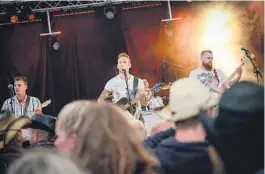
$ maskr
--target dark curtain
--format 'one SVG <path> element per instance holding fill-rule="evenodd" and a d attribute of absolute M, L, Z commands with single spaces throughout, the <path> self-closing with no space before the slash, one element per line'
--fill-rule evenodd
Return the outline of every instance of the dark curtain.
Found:
<path fill-rule="evenodd" d="M 132 10 L 126 10 L 122 11 L 122 26 L 123 32 L 126 42 L 127 49 L 130 56 L 132 60 L 132 73 L 139 77 L 147 79 L 150 84 L 154 84 L 161 80 L 161 60 L 163 55 L 163 51 L 160 40 L 161 40 L 161 19 L 166 18 L 167 10 L 163 4 L 160 6 L 147 8 L 143 8 Z"/>
<path fill-rule="evenodd" d="M 39 56 L 40 50 L 40 39 L 39 35 L 42 31 L 42 23 L 37 23 L 35 24 L 20 24 L 0 27 L 1 45 L 0 53 L 1 71 L 0 77 L 1 77 L 0 83 L 1 93 L 1 104 L 6 98 L 10 97 L 7 89 L 8 83 L 13 83 L 13 77 L 19 75 L 25 75 L 28 79 L 30 85 L 28 91 L 31 95 L 35 95 L 39 97 L 43 96 L 42 90 L 40 88 L 38 92 L 34 90 L 34 86 L 41 82 L 38 78 L 39 74 L 43 73 L 43 69 L 45 64 L 43 58 Z"/>
<path fill-rule="evenodd" d="M 53 31 L 59 31 L 63 32 L 57 38 L 60 44 L 60 49 L 57 51 L 52 50 L 49 36 L 40 37 L 40 33 L 48 33 L 47 23 L 43 15 L 42 22 L 27 24 L 17 24 L 0 27 L 1 45 L 0 49 L 1 77 L 0 83 L 1 93 L 0 103 L 2 104 L 9 96 L 7 87 L 9 83 L 13 83 L 13 77 L 19 75 L 27 76 L 29 83 L 28 94 L 37 97 L 43 102 L 51 98 L 53 103 L 43 110 L 45 114 L 57 115 L 61 108 L 67 103 L 77 99 L 96 99 L 103 89 L 106 82 L 116 74 L 117 55 L 122 52 L 126 52 L 131 56 L 132 62 L 132 73 L 141 78 L 145 78 L 152 82 L 159 80 L 160 52 L 158 44 L 160 37 L 160 20 L 162 19 L 164 11 L 162 7 L 158 7 L 133 10 L 122 10 L 120 6 L 116 6 L 116 11 L 115 18 L 111 20 L 107 19 L 104 15 L 102 7 L 96 8 L 94 13 L 84 15 L 52 17 L 52 27 Z"/>
<path fill-rule="evenodd" d="M 1 104 L 5 99 L 9 97 L 7 87 L 9 83 L 13 83 L 13 77 L 19 75 L 23 75 L 27 77 L 29 81 L 29 87 L 28 92 L 30 95 L 38 97 L 42 101 L 52 98 L 52 104 L 48 107 L 44 109 L 44 113 L 55 115 L 59 112 L 63 105 L 77 99 L 96 99 L 104 87 L 105 83 L 116 74 L 116 69 L 117 55 L 121 52 L 127 52 L 120 25 L 120 14 L 118 10 L 116 16 L 113 20 L 107 20 L 104 15 L 102 8 L 97 8 L 93 14 L 76 16 L 58 17 L 53 17 L 52 24 L 53 31 L 63 31 L 58 37 L 60 48 L 58 51 L 53 51 L 50 46 L 50 36 L 40 37 L 39 34 L 47 31 L 47 27 L 46 23 L 39 23 L 20 25 L 19 24 L 3 27 L 1 27 L 1 53 Z"/>
<path fill-rule="evenodd" d="M 132 73 L 137 77 L 147 79 L 152 86 L 159 81 L 167 81 L 163 72 L 166 68 L 163 68 L 161 59 L 166 56 L 165 51 L 169 46 L 163 42 L 164 36 L 164 24 L 160 20 L 168 18 L 167 4 L 163 3 L 159 6 L 126 10 L 120 6 L 116 6 L 116 11 L 115 18 L 111 20 L 107 19 L 104 15 L 102 7 L 97 7 L 94 13 L 88 14 L 70 16 L 52 17 L 52 30 L 63 32 L 57 37 L 61 48 L 57 51 L 53 51 L 50 46 L 50 36 L 40 37 L 40 34 L 48 31 L 44 16 L 42 22 L 27 24 L 17 24 L 6 26 L 0 26 L 0 106 L 9 96 L 7 85 L 13 82 L 13 76 L 22 75 L 27 77 L 29 82 L 28 94 L 37 97 L 43 102 L 48 99 L 52 99 L 52 104 L 43 110 L 45 114 L 57 115 L 61 108 L 67 103 L 77 99 L 97 99 L 105 84 L 109 79 L 116 75 L 116 71 L 117 55 L 122 52 L 127 52 L 131 58 L 132 64 Z M 176 51 L 177 56 L 182 54 Z M 174 3 L 171 8 L 174 9 Z"/>

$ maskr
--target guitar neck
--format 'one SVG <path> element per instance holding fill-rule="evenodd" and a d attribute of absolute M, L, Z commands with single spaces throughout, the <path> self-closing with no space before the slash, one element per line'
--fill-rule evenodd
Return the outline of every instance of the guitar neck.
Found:
<path fill-rule="evenodd" d="M 237 73 L 236 69 L 225 81 L 226 82 L 230 81 L 234 78 Z M 239 67 L 238 65 L 238 68 L 242 68 L 244 64 L 245 63 L 241 63 Z"/>

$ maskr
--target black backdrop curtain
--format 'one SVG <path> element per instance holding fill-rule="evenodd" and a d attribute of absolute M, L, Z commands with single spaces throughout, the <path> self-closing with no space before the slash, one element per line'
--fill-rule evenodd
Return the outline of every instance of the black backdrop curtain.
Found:
<path fill-rule="evenodd" d="M 117 55 L 121 52 L 127 52 L 131 57 L 133 66 L 132 71 L 135 75 L 147 78 L 138 72 L 142 71 L 147 75 L 149 74 L 150 81 L 155 81 L 158 69 L 156 64 L 159 57 L 159 53 L 155 48 L 160 38 L 160 21 L 163 16 L 165 9 L 159 7 L 129 11 L 122 11 L 118 5 L 114 20 L 108 20 L 104 15 L 103 8 L 97 8 L 93 14 L 69 16 L 54 16 L 52 19 L 52 27 L 53 31 L 59 31 L 63 32 L 59 35 L 60 49 L 57 51 L 53 51 L 50 46 L 48 36 L 40 37 L 39 33 L 48 32 L 47 23 L 43 22 L 27 24 L 18 24 L 0 27 L 0 34 L 1 38 L 0 45 L 1 78 L 0 83 L 0 104 L 10 96 L 7 87 L 9 83 L 13 83 L 13 76 L 22 75 L 27 77 L 29 81 L 29 85 L 28 94 L 38 97 L 42 101 L 52 98 L 52 104 L 43 110 L 46 114 L 57 115 L 61 108 L 68 102 L 78 99 L 96 99 L 99 95 L 107 81 L 116 74 Z"/>
<path fill-rule="evenodd" d="M 22 75 L 27 77 L 29 81 L 29 85 L 28 94 L 38 97 L 42 101 L 52 98 L 52 104 L 44 109 L 44 113 L 50 114 L 56 116 L 62 107 L 62 106 L 71 101 L 78 99 L 96 99 L 99 95 L 107 81 L 116 74 L 117 55 L 121 52 L 126 52 L 130 55 L 132 63 L 132 73 L 141 78 L 147 79 L 152 85 L 164 78 L 163 69 L 161 66 L 161 58 L 166 55 L 164 49 L 170 46 L 163 42 L 164 25 L 160 20 L 168 17 L 168 11 L 166 2 L 157 6 L 127 10 L 121 10 L 119 6 L 116 6 L 117 12 L 114 19 L 108 20 L 104 15 L 102 7 L 95 8 L 95 12 L 88 14 L 69 16 L 56 16 L 52 17 L 52 30 L 63 32 L 59 35 L 60 49 L 57 51 L 52 51 L 49 43 L 49 37 L 40 37 L 40 33 L 48 32 L 47 25 L 45 21 L 27 24 L 15 24 L 7 26 L 0 26 L 0 106 L 9 96 L 7 85 L 13 82 L 13 76 Z M 179 11 L 179 3 L 172 3 L 172 13 L 175 14 Z M 253 41 L 264 41 L 264 31 L 261 36 L 255 34 Z M 257 59 L 259 67 L 263 70 L 264 59 Z M 192 8 L 193 3 L 183 2 L 185 6 Z M 264 48 L 264 42 L 259 42 L 257 48 Z M 262 18 L 260 23 L 263 28 L 264 22 L 264 18 Z M 264 49 L 259 51 L 264 57 Z M 262 17 L 264 16 L 264 9 L 262 9 Z M 176 52 L 177 56 L 182 52 Z M 263 6 L 265 2 L 260 2 Z M 245 6 L 248 7 L 247 1 Z M 185 66 L 185 70 L 189 67 Z"/>

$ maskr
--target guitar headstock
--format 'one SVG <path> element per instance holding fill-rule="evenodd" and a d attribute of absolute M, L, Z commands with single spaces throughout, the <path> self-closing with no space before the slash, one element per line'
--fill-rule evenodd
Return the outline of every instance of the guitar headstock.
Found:
<path fill-rule="evenodd" d="M 151 90 L 157 92 L 164 89 L 169 89 L 171 85 L 171 83 L 167 84 L 162 82 L 159 82 L 157 83 L 153 86 Z"/>
<path fill-rule="evenodd" d="M 251 60 L 247 57 L 243 57 L 241 60 L 241 64 L 244 65 L 249 63 L 250 61 Z M 252 58 L 252 57 L 251 56 L 251 58 Z"/>
<path fill-rule="evenodd" d="M 51 104 L 51 99 L 50 99 L 46 101 L 41 104 L 41 108 L 46 107 L 50 104 Z"/>
<path fill-rule="evenodd" d="M 161 88 L 166 84 L 162 82 L 159 82 L 155 84 L 151 89 L 153 91 L 157 92 L 161 90 Z"/>

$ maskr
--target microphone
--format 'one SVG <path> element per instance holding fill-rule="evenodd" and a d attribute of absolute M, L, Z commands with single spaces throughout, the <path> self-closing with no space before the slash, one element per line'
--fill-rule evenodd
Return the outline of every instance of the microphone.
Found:
<path fill-rule="evenodd" d="M 247 48 L 241 47 L 241 50 L 247 52 L 249 52 L 249 50 L 245 49 Z"/>
<path fill-rule="evenodd" d="M 241 50 L 244 51 L 248 58 L 254 59 L 255 57 L 256 56 L 247 49 L 243 47 L 241 47 Z"/>
<path fill-rule="evenodd" d="M 14 89 L 12 84 L 9 84 L 8 86 L 11 100 L 10 102 L 11 106 L 11 112 L 14 113 L 13 102 L 14 93 Z"/>
<path fill-rule="evenodd" d="M 8 87 L 9 89 L 13 89 L 13 85 L 11 84 L 9 84 Z"/>

